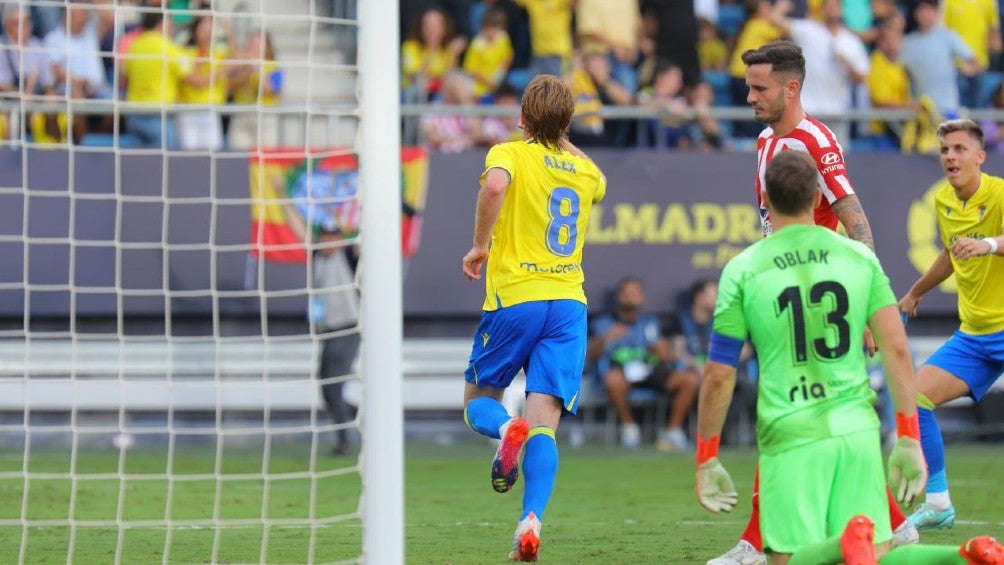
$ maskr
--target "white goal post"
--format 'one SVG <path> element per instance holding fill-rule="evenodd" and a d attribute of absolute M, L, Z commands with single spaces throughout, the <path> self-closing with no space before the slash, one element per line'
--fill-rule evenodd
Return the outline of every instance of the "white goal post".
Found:
<path fill-rule="evenodd" d="M 402 337 L 401 195 L 400 142 L 398 0 L 364 0 L 359 3 L 360 39 L 359 51 L 360 131 L 360 184 L 362 188 L 361 261 L 362 305 L 361 322 L 363 339 L 361 365 L 364 377 L 362 478 L 363 484 L 363 560 L 376 564 L 404 563 L 403 460 L 403 430 L 401 345 Z"/>
<path fill-rule="evenodd" d="M 108 99 L 72 99 L 65 89 L 36 98 L 10 95 L 0 102 L 0 427 L 0 563 L 236 563 L 404 563 L 403 371 L 444 373 L 421 354 L 403 363 L 402 289 L 402 174 L 400 133 L 398 0 L 212 0 L 212 4 L 143 1 L 8 0 L 0 3 L 0 14 L 27 14 L 68 30 L 72 10 L 81 10 L 110 29 L 112 46 L 89 53 L 110 62 Z M 168 71 L 168 61 L 206 73 L 210 92 L 223 79 L 233 103 L 209 98 L 137 104 L 125 95 L 126 61 L 147 58 Z M 359 251 L 358 270 L 336 282 L 315 276 L 315 261 L 331 246 L 332 222 Z M 357 288 L 361 299 L 358 324 L 336 325 L 313 316 L 324 296 Z M 319 361 L 334 337 L 358 338 L 360 355 L 353 367 L 327 371 Z M 220 144 L 168 143 L 170 124 L 180 121 L 224 133 Z M 28 50 L 2 59 L 22 62 L 43 54 L 64 60 L 88 51 L 66 40 L 60 48 L 33 40 Z M 341 384 L 356 418 L 329 414 L 321 388 Z M 155 15 L 158 37 L 186 51 L 149 47 Z M 195 45 L 200 24 L 211 29 L 208 47 Z M 153 140 L 134 126 L 144 122 L 161 128 Z M 258 85 L 237 97 L 238 78 Z M 151 51 L 130 53 L 127 38 Z M 75 127 L 80 117 L 89 118 L 85 136 Z"/>

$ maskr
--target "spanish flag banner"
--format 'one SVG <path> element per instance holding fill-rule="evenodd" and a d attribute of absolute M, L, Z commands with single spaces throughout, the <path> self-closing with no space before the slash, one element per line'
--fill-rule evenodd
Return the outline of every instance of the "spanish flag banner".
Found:
<path fill-rule="evenodd" d="M 350 238 L 358 234 L 360 214 L 358 164 L 357 155 L 336 151 L 313 152 L 300 149 L 271 149 L 255 152 L 250 159 L 251 224 L 250 228 L 251 256 L 267 261 L 305 263 L 307 259 L 304 245 L 291 225 L 291 221 L 302 221 L 311 231 L 336 230 Z M 428 178 L 428 156 L 424 149 L 416 147 L 402 148 L 402 253 L 404 257 L 413 256 L 419 248 L 422 212 L 425 206 Z M 300 218 L 291 218 L 290 214 L 298 214 Z"/>

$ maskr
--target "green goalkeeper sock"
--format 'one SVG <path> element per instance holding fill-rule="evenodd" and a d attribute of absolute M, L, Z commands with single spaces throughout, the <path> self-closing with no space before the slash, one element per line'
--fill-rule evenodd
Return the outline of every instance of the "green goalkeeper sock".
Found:
<path fill-rule="evenodd" d="M 967 561 L 959 552 L 959 546 L 924 545 L 914 544 L 895 548 L 878 561 L 882 565 L 906 565 L 920 563 L 927 565 L 966 565 Z"/>
<path fill-rule="evenodd" d="M 835 536 L 823 541 L 800 548 L 790 557 L 788 565 L 829 565 L 843 563 L 843 557 L 841 551 L 841 536 Z"/>

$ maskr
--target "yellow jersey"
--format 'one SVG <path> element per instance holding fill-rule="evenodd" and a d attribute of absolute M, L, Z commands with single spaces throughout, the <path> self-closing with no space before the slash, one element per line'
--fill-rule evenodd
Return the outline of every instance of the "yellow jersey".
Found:
<path fill-rule="evenodd" d="M 887 55 L 877 48 L 871 55 L 869 73 L 866 80 L 871 100 L 872 106 L 880 106 L 886 104 L 892 104 L 904 106 L 910 103 L 911 97 L 909 76 L 903 65 L 889 59 Z M 872 121 L 870 128 L 872 134 L 882 134 L 885 130 L 885 123 L 881 121 Z"/>
<path fill-rule="evenodd" d="M 279 95 L 275 92 L 268 92 L 271 88 L 271 77 L 273 73 L 279 71 L 278 64 L 272 60 L 265 60 L 260 63 L 260 67 L 251 73 L 247 80 L 234 89 L 233 96 L 235 103 L 248 105 L 261 103 L 262 106 L 277 105 Z"/>
<path fill-rule="evenodd" d="M 443 78 L 455 65 L 455 58 L 449 47 L 445 45 L 438 50 L 428 49 L 420 42 L 413 40 L 408 40 L 403 43 L 401 64 L 402 74 L 402 86 L 409 86 L 415 74 L 424 73 L 427 80 L 437 81 Z"/>
<path fill-rule="evenodd" d="M 729 66 L 729 75 L 736 78 L 745 78 L 746 67 L 741 58 L 742 53 L 751 49 L 756 49 L 767 43 L 781 38 L 783 34 L 782 30 L 765 18 L 754 17 L 748 20 L 741 30 L 736 40 Z"/>
<path fill-rule="evenodd" d="M 569 299 L 587 303 L 583 288 L 582 251 L 592 206 L 604 197 L 606 189 L 606 179 L 593 162 L 560 149 L 550 149 L 530 139 L 498 144 L 489 149 L 480 183 L 484 183 L 488 171 L 496 167 L 507 171 L 510 177 L 499 216 L 492 233 L 490 249 L 486 267 L 486 296 L 483 309 L 489 311 L 531 301 Z"/>
<path fill-rule="evenodd" d="M 719 39 L 716 38 L 708 40 L 699 40 L 697 44 L 698 59 L 701 70 L 714 69 L 719 69 L 727 60 L 728 54 L 728 50 L 724 42 Z"/>
<path fill-rule="evenodd" d="M 604 122 L 599 113 L 603 106 L 602 101 L 591 77 L 584 69 L 572 69 L 569 76 L 570 86 L 575 102 L 573 118 L 573 123 L 576 129 L 584 129 L 594 133 L 602 133 Z"/>
<path fill-rule="evenodd" d="M 182 49 L 172 42 L 169 38 L 165 38 L 161 30 L 150 30 L 141 34 L 132 42 L 125 59 L 124 70 L 127 80 L 126 100 L 130 102 L 165 103 L 174 103 L 178 101 L 179 84 L 182 78 L 192 71 L 192 64 Z"/>
<path fill-rule="evenodd" d="M 217 74 L 214 80 L 205 86 L 197 87 L 182 83 L 179 87 L 179 101 L 183 103 L 223 105 L 227 103 L 227 98 L 229 90 L 229 82 L 227 76 L 223 74 Z M 200 51 L 199 47 L 191 47 L 185 51 L 197 72 L 206 74 L 217 73 L 226 57 L 226 50 L 213 48 L 208 55 Z"/>
<path fill-rule="evenodd" d="M 490 79 L 491 85 L 476 80 L 473 82 L 472 93 L 477 98 L 493 92 L 501 83 L 511 64 L 514 54 L 513 48 L 508 34 L 504 31 L 500 31 L 493 41 L 489 41 L 483 34 L 476 35 L 471 42 L 464 59 L 463 68 L 470 75 Z"/>
<path fill-rule="evenodd" d="M 944 0 L 943 5 L 943 22 L 945 26 L 957 32 L 966 44 L 973 50 L 976 60 L 985 68 L 989 63 L 988 34 L 992 31 L 998 34 L 999 20 L 999 12 L 996 0 Z"/>
<path fill-rule="evenodd" d="M 962 332 L 974 335 L 986 335 L 1004 330 L 1004 292 L 1001 285 L 1004 280 L 1004 256 L 987 255 L 966 260 L 958 260 L 949 253 L 958 288 L 958 306 Z M 1004 230 L 1004 179 L 983 173 L 979 189 L 967 200 L 962 202 L 956 195 L 954 189 L 946 180 L 936 192 L 935 197 L 939 226 L 944 247 L 949 250 L 958 238 L 967 237 L 978 239 L 999 236 Z"/>
<path fill-rule="evenodd" d="M 572 15 L 571 0 L 516 0 L 517 4 L 524 7 L 528 14 L 532 55 L 540 57 L 553 56 L 568 58 L 572 55 L 572 33 L 571 29 Z"/>

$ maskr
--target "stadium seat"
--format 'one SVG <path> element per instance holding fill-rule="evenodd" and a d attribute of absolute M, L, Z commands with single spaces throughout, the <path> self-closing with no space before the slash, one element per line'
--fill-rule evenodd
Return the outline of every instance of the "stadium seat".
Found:
<path fill-rule="evenodd" d="M 533 73 L 528 69 L 511 69 L 506 78 L 506 83 L 515 90 L 521 95 L 533 77 Z"/>
<path fill-rule="evenodd" d="M 470 10 L 470 28 L 469 32 L 471 39 L 478 34 L 482 18 L 489 7 L 488 3 L 484 1 L 480 1 L 472 3 Z"/>
<path fill-rule="evenodd" d="M 116 138 L 113 134 L 91 133 L 87 133 L 81 140 L 80 145 L 91 147 L 112 147 L 117 146 L 121 148 L 135 148 L 141 145 L 138 139 L 134 136 L 130 134 L 122 134 L 118 135 L 116 145 Z"/>
<path fill-rule="evenodd" d="M 993 105 L 993 97 L 995 92 L 1004 80 L 1004 73 L 997 71 L 987 71 L 984 76 L 979 99 L 980 107 L 989 107 Z"/>
<path fill-rule="evenodd" d="M 617 445 L 618 422 L 616 410 L 611 406 L 601 379 L 593 367 L 587 367 L 582 379 L 579 408 L 581 416 L 581 424 L 592 430 L 597 425 L 602 426 L 602 439 L 605 445 Z M 650 389 L 635 388 L 630 391 L 628 397 L 629 403 L 634 411 L 640 411 L 642 417 L 638 422 L 646 442 L 654 439 L 665 424 L 668 413 L 668 400 L 666 396 Z M 602 421 L 599 417 L 602 410 Z"/>
<path fill-rule="evenodd" d="M 719 11 L 717 27 L 720 32 L 727 37 L 733 37 L 739 32 L 746 19 L 746 12 L 743 3 L 735 3 L 731 4 L 724 4 L 719 6 Z"/>
<path fill-rule="evenodd" d="M 701 80 L 707 83 L 711 86 L 714 93 L 714 106 L 721 106 L 723 107 L 732 106 L 730 86 L 730 77 L 728 73 L 724 71 L 712 70 L 704 70 L 701 74 Z"/>

